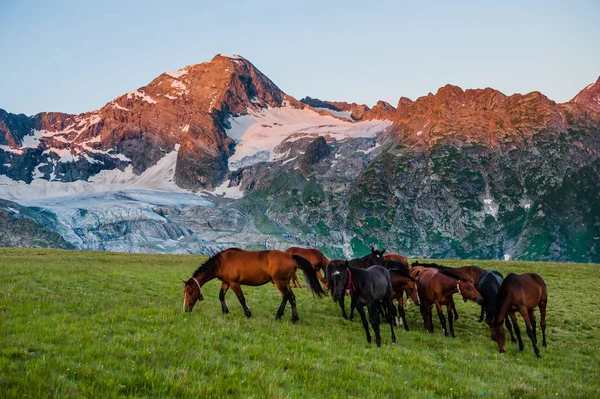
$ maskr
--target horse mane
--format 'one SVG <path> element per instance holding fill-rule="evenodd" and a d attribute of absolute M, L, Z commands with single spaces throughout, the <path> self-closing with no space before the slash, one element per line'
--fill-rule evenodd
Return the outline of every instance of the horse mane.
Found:
<path fill-rule="evenodd" d="M 465 279 L 457 274 L 453 271 L 452 272 L 452 268 L 448 267 L 443 267 L 442 269 L 438 269 L 438 272 L 444 275 L 454 278 L 458 280 L 465 281 Z"/>
<path fill-rule="evenodd" d="M 221 255 L 226 251 L 243 251 L 239 248 L 231 248 L 221 251 L 214 255 L 197 268 L 195 272 L 192 275 L 194 278 L 201 274 L 206 274 L 211 272 L 215 270 L 220 266 L 221 262 Z"/>
<path fill-rule="evenodd" d="M 438 270 L 444 270 L 448 268 L 447 266 L 442 265 L 435 263 L 421 263 L 417 261 L 416 261 L 411 264 L 411 267 L 417 266 L 421 266 L 429 268 L 434 268 Z"/>

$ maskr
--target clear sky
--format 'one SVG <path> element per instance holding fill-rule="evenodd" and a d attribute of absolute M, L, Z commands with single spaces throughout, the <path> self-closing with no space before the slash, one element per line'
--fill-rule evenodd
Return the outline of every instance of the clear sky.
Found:
<path fill-rule="evenodd" d="M 33 1 L 0 0 L 0 107 L 10 112 L 32 114 L 44 111 L 79 113 L 97 109 L 117 96 L 145 85 L 161 73 L 210 60 L 217 53 L 242 55 L 269 77 L 284 91 L 299 99 L 308 96 L 331 100 L 373 104 L 381 98 L 395 105 L 401 96 L 416 99 L 448 83 L 459 85 L 464 89 L 492 87 L 508 95 L 538 90 L 557 102 L 567 101 L 600 76 L 600 1 L 441 1 L 437 2 L 300 0 L 256 1 L 111 1 Z"/>

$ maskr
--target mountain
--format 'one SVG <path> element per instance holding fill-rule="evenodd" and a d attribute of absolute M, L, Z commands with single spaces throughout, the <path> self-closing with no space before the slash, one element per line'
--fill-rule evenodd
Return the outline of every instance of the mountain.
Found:
<path fill-rule="evenodd" d="M 207 253 L 230 246 L 253 248 L 284 248 L 293 244 L 317 246 L 331 257 L 362 255 L 372 244 L 411 256 L 578 261 L 600 261 L 600 177 L 600 80 L 586 87 L 568 103 L 558 104 L 538 92 L 508 96 L 492 88 L 464 90 L 451 84 L 414 101 L 402 96 L 396 107 L 382 100 L 373 106 L 304 97 L 300 102 L 282 91 L 252 64 L 240 56 L 217 56 L 208 62 L 161 75 L 145 86 L 117 98 L 98 110 L 78 115 L 43 113 L 29 117 L 0 111 L 0 197 L 12 203 L 0 203 L 6 215 L 18 206 L 23 215 L 77 248 L 116 251 Z"/>

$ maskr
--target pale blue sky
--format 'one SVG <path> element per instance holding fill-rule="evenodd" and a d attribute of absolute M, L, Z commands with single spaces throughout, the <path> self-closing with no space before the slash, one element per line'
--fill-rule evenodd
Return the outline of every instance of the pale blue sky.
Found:
<path fill-rule="evenodd" d="M 145 85 L 161 73 L 208 60 L 218 53 L 243 55 L 268 76 L 284 91 L 299 99 L 307 95 L 321 99 L 373 104 L 381 98 L 396 105 L 401 95 L 415 99 L 450 83 L 466 88 L 493 87 L 508 95 L 538 90 L 557 102 L 567 101 L 600 75 L 600 1 L 454 1 L 424 2 L 378 1 L 178 1 L 22 1 L 0 0 L 0 107 L 10 112 L 30 115 L 43 111 L 78 113 L 97 109 L 117 96 Z"/>

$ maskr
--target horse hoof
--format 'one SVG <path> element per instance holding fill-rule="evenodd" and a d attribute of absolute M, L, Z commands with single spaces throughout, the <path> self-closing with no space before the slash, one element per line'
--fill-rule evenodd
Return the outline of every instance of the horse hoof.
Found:
<path fill-rule="evenodd" d="M 545 349 L 547 346 L 546 342 L 543 342 L 542 345 Z"/>
<path fill-rule="evenodd" d="M 299 317 L 297 316 L 292 316 L 292 323 L 297 323 L 299 321 Z"/>
<path fill-rule="evenodd" d="M 246 317 L 249 317 L 247 318 L 251 317 L 251 313 L 252 312 L 249 311 L 245 312 Z"/>

